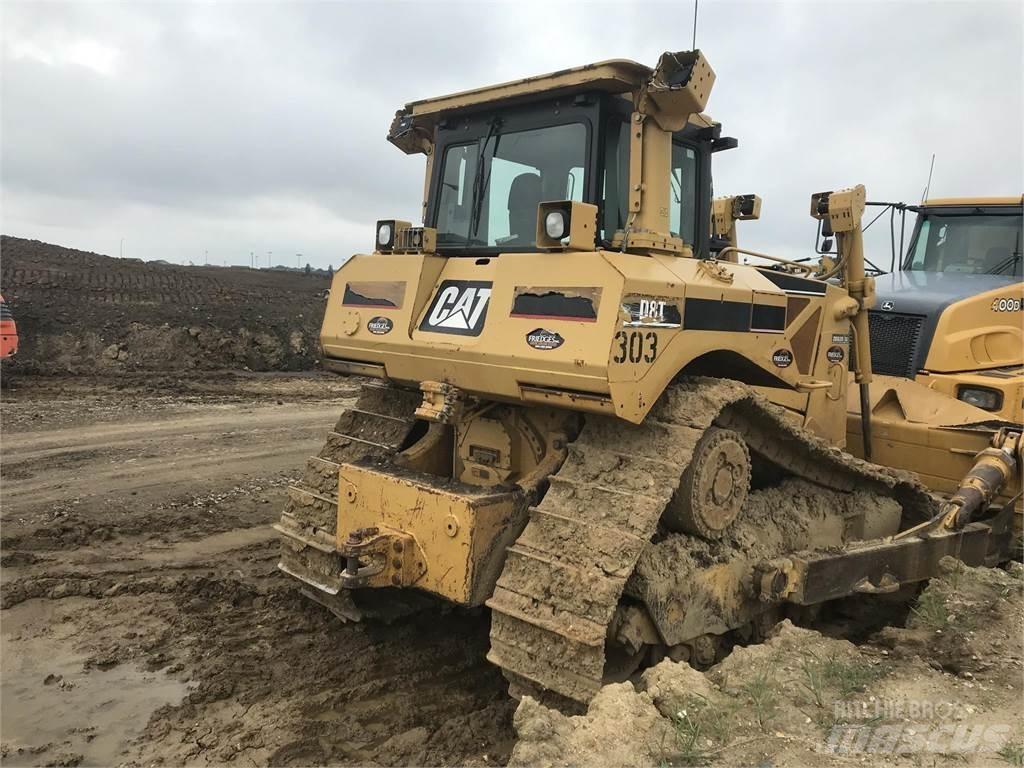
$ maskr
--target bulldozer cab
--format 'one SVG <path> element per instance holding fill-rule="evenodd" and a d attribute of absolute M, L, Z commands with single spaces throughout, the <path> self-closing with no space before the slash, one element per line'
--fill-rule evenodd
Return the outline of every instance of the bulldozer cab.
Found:
<path fill-rule="evenodd" d="M 626 230 L 629 216 L 629 174 L 631 101 L 623 96 L 586 90 L 558 98 L 544 98 L 518 106 L 495 105 L 483 110 L 443 120 L 437 127 L 435 168 L 429 183 L 425 214 L 426 225 L 437 229 L 437 253 L 448 256 L 485 256 L 536 250 L 537 208 L 544 201 L 573 201 L 597 205 L 597 241 L 609 248 L 616 233 Z M 688 124 L 672 134 L 669 207 L 669 233 L 690 245 L 695 255 L 707 255 L 710 214 L 710 161 L 720 126 Z"/>

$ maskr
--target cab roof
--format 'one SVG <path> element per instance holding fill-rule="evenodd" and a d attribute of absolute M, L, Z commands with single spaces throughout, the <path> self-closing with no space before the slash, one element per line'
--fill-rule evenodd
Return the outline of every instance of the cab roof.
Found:
<path fill-rule="evenodd" d="M 634 61 L 623 59 L 614 59 L 563 70 L 408 103 L 405 107 L 406 112 L 416 118 L 498 102 L 524 99 L 541 94 L 554 96 L 561 94 L 596 90 L 615 94 L 636 92 L 649 80 L 654 72 L 651 68 Z"/>
<path fill-rule="evenodd" d="M 974 206 L 1019 206 L 1024 204 L 1024 195 L 1012 196 L 941 198 L 928 199 L 920 205 L 924 208 L 935 207 Z"/>

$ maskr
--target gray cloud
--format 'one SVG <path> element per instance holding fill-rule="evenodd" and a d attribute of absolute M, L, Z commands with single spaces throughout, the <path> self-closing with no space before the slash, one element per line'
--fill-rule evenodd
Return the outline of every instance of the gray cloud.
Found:
<path fill-rule="evenodd" d="M 77 2 L 68 4 L 7 2 L 4 6 L 2 66 L 2 231 L 115 254 L 123 236 L 127 255 L 174 260 L 248 261 L 250 251 L 326 265 L 369 246 L 376 217 L 416 218 L 422 186 L 423 158 L 404 156 L 382 138 L 395 109 L 408 100 L 620 56 L 653 64 L 661 50 L 690 47 L 692 4 L 323 3 L 126 4 Z M 1022 5 L 1011 3 L 851 2 L 729 3 L 704 0 L 697 38 L 719 75 L 708 109 L 741 142 L 740 149 L 716 156 L 715 192 L 758 192 L 765 200 L 762 221 L 743 226 L 741 237 L 749 245 L 797 256 L 809 246 L 814 229 L 806 212 L 810 192 L 863 182 L 872 198 L 918 199 L 932 152 L 937 156 L 933 194 L 1019 194 L 1024 187 Z"/>

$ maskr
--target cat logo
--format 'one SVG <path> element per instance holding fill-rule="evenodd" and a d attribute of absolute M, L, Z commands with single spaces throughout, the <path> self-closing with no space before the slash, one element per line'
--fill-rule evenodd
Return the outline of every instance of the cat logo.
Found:
<path fill-rule="evenodd" d="M 444 280 L 439 287 L 431 304 L 419 327 L 423 331 L 471 336 L 478 336 L 484 325 L 491 291 L 492 283 L 488 281 Z"/>

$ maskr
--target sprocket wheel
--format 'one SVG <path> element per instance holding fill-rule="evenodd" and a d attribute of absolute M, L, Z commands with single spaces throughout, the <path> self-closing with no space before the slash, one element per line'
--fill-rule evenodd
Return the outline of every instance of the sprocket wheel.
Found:
<path fill-rule="evenodd" d="M 701 437 L 694 448 L 692 460 L 683 473 L 680 485 L 672 501 L 665 510 L 664 522 L 671 530 L 693 534 L 709 539 L 720 538 L 735 519 L 746 500 L 750 485 L 751 465 L 749 451 L 741 435 L 734 430 L 711 426 Z"/>

